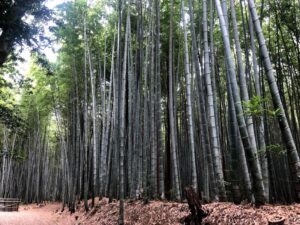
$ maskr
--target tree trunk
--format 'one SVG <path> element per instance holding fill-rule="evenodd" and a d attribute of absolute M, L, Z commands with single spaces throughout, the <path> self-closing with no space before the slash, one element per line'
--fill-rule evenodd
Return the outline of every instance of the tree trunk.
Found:
<path fill-rule="evenodd" d="M 186 85 L 187 105 L 188 120 L 189 140 L 189 145 L 191 153 L 191 160 L 192 166 L 191 164 L 192 170 L 192 183 L 194 190 L 198 190 L 197 174 L 196 163 L 195 140 L 194 142 L 194 127 L 193 122 L 194 124 L 193 117 L 191 95 L 191 77 L 189 61 L 188 43 L 187 36 L 186 24 L 184 12 L 184 5 L 182 1 L 182 18 L 183 22 L 184 38 L 184 65 L 186 81 Z"/>
<path fill-rule="evenodd" d="M 252 18 L 252 21 L 254 25 L 255 32 L 256 32 L 263 59 L 264 66 L 266 71 L 267 81 L 268 81 L 272 97 L 274 108 L 281 110 L 277 117 L 283 137 L 283 141 L 285 142 L 290 162 L 290 165 L 292 169 L 292 173 L 298 184 L 300 181 L 300 161 L 298 153 L 296 147 L 286 116 L 280 96 L 278 88 L 274 77 L 273 70 L 268 50 L 265 43 L 265 40 L 256 10 L 255 4 L 253 0 L 248 0 L 249 7 Z M 300 198 L 299 194 L 298 196 L 299 200 Z"/>
<path fill-rule="evenodd" d="M 225 21 L 221 5 L 219 0 L 215 0 L 215 4 L 217 9 L 223 39 L 227 65 L 228 65 L 228 70 L 230 78 L 230 82 L 235 106 L 237 119 L 241 136 L 247 157 L 247 160 L 249 164 L 252 178 L 253 180 L 254 192 L 255 200 L 257 205 L 264 204 L 265 200 L 264 195 L 264 190 L 261 173 L 260 172 L 259 165 L 257 164 L 256 157 L 255 153 L 256 151 L 251 144 L 251 141 L 248 134 L 241 104 L 241 99 L 238 90 L 234 65 L 234 63 L 230 47 L 228 30 Z"/>

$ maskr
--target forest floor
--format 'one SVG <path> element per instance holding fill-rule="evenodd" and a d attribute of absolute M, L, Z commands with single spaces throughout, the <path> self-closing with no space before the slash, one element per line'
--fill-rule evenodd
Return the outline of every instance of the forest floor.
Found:
<path fill-rule="evenodd" d="M 78 205 L 78 209 L 74 214 L 70 214 L 67 210 L 61 213 L 61 204 L 57 203 L 49 203 L 40 205 L 32 204 L 20 207 L 19 212 L 0 212 L 0 225 L 106 225 L 117 224 L 118 214 L 118 202 L 114 201 L 108 204 L 108 199 L 96 200 L 95 207 L 86 213 L 82 203 Z M 203 224 L 218 225 L 268 225 L 268 220 L 281 217 L 285 218 L 285 225 L 300 225 L 300 204 L 284 205 L 267 205 L 256 208 L 248 204 L 236 205 L 232 203 L 210 203 L 202 206 L 210 215 L 204 219 Z M 179 225 L 189 213 L 188 205 L 184 203 L 157 201 L 150 201 L 147 205 L 140 201 L 127 201 L 125 205 L 125 225 Z"/>

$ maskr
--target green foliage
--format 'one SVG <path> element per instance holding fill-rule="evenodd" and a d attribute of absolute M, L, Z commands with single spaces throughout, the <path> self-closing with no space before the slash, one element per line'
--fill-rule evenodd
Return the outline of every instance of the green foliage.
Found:
<path fill-rule="evenodd" d="M 286 154 L 286 150 L 283 146 L 283 145 L 276 143 L 274 144 L 270 144 L 264 147 L 266 148 L 262 149 L 258 149 L 258 151 L 257 152 L 259 157 L 266 157 L 266 155 L 267 153 L 271 154 L 275 156 L 279 156 L 279 157 L 284 155 Z"/>
<path fill-rule="evenodd" d="M 257 116 L 261 116 L 264 112 L 265 111 L 263 107 L 263 103 L 267 102 L 267 100 L 262 98 L 259 96 L 254 96 L 248 101 L 243 101 L 242 103 L 244 110 L 244 111 L 246 115 Z"/>
<path fill-rule="evenodd" d="M 0 151 L 0 158 L 2 157 L 6 157 L 11 158 L 15 161 L 19 162 L 23 162 L 26 158 L 25 152 L 20 150 L 12 149 L 14 150 L 10 150 L 6 152 L 3 152 L 3 149 L 1 153 Z"/>
<path fill-rule="evenodd" d="M 20 128 L 24 125 L 24 121 L 19 117 L 17 110 L 14 110 L 1 104 L 0 105 L 0 122 L 4 124 L 6 127 L 11 129 L 14 130 L 18 128 Z"/>
<path fill-rule="evenodd" d="M 280 113 L 281 112 L 279 108 L 274 110 L 270 110 L 266 108 L 263 107 L 263 106 L 268 104 L 268 100 L 259 96 L 254 96 L 248 101 L 243 101 L 242 103 L 242 107 L 243 105 L 245 115 L 256 117 L 260 117 L 261 116 L 265 113 L 270 116 L 273 117 L 277 117 Z"/>
<path fill-rule="evenodd" d="M 268 114 L 269 115 L 273 117 L 276 117 L 280 115 L 281 111 L 278 107 L 277 109 L 272 111 L 273 110 L 267 110 Z"/>
<path fill-rule="evenodd" d="M 49 78 L 49 72 L 48 67 L 44 67 L 40 64 L 39 57 L 35 55 L 32 59 L 29 72 L 23 82 L 23 88 L 22 97 L 20 103 L 20 108 L 22 117 L 29 123 L 32 125 L 36 123 L 40 123 L 43 128 L 43 124 L 47 123 L 48 119 L 50 115 L 53 110 L 54 103 L 53 98 L 53 92 L 52 88 L 53 84 L 53 78 L 51 75 Z M 45 62 L 49 65 L 49 62 Z"/>
<path fill-rule="evenodd" d="M 50 18 L 50 11 L 45 7 L 44 2 L 46 0 L 2 0 L 0 3 L 0 26 L 1 30 L 0 41 L 0 68 L 6 60 L 8 56 L 13 50 L 16 44 L 22 45 L 25 41 L 28 46 L 32 46 L 36 50 L 43 44 L 49 44 L 49 40 L 42 35 L 43 31 L 43 27 L 41 22 L 46 20 Z M 28 19 L 31 17 L 33 19 Z"/>
<path fill-rule="evenodd" d="M 14 130 L 21 127 L 25 123 L 19 115 L 19 111 L 15 98 L 16 93 L 14 88 L 17 86 L 17 81 L 15 80 L 18 76 L 19 75 L 15 68 L 16 64 L 14 61 L 10 60 L 2 67 L 0 69 L 0 122 L 6 126 L 6 127 L 11 129 Z M 6 79 L 2 78 L 6 75 Z"/>
<path fill-rule="evenodd" d="M 286 154 L 286 148 L 285 150 L 281 144 L 271 144 L 266 146 L 266 151 L 271 153 L 272 154 L 279 156 Z"/>

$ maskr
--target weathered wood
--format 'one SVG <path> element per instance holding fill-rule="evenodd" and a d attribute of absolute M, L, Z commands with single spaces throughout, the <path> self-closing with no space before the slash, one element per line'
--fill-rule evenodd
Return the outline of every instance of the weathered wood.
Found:
<path fill-rule="evenodd" d="M 19 206 L 20 202 L 20 200 L 16 198 L 0 198 L 0 211 L 10 212 L 11 211 L 18 211 Z"/>
<path fill-rule="evenodd" d="M 201 225 L 202 220 L 208 215 L 202 208 L 202 207 L 199 196 L 198 195 L 193 189 L 192 187 L 187 187 L 183 190 L 185 191 L 185 195 L 187 199 L 189 207 L 191 214 L 185 218 L 184 219 L 184 224 L 189 225 Z"/>
<path fill-rule="evenodd" d="M 271 218 L 268 220 L 268 225 L 284 225 L 285 219 L 286 218 L 279 216 L 275 216 L 277 217 Z"/>

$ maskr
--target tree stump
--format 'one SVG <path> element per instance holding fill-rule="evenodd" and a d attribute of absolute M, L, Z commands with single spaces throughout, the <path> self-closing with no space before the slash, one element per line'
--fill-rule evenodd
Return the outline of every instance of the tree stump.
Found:
<path fill-rule="evenodd" d="M 190 215 L 183 219 L 184 224 L 189 225 L 200 225 L 203 219 L 204 218 L 208 215 L 202 208 L 202 207 L 199 196 L 197 194 L 193 189 L 192 187 L 186 187 L 184 190 L 186 196 L 190 211 Z"/>
<path fill-rule="evenodd" d="M 284 225 L 285 219 L 284 217 L 278 216 L 274 216 L 276 217 L 269 218 L 268 221 L 268 225 Z"/>

